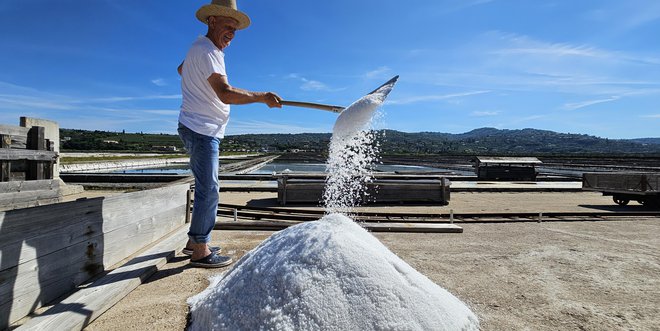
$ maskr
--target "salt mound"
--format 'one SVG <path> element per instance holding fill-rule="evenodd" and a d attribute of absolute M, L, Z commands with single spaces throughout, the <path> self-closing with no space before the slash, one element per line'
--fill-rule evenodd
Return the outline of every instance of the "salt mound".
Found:
<path fill-rule="evenodd" d="M 189 299 L 191 310 L 191 330 L 478 330 L 478 319 L 465 304 L 418 272 L 390 251 L 374 237 L 347 217 L 340 214 L 331 214 L 318 221 L 300 224 L 274 234 L 245 256 L 226 275 L 217 277 L 205 291 Z"/>

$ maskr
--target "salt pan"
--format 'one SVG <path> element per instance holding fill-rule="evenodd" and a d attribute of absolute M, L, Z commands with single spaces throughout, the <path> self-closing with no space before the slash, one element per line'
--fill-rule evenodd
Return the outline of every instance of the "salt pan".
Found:
<path fill-rule="evenodd" d="M 225 275 L 217 277 L 205 291 L 190 299 L 191 313 L 190 330 L 456 330 L 478 330 L 478 319 L 465 304 L 421 274 L 395 255 L 374 237 L 350 219 L 340 214 L 331 214 L 318 221 L 303 223 L 274 234 L 245 256 Z"/>

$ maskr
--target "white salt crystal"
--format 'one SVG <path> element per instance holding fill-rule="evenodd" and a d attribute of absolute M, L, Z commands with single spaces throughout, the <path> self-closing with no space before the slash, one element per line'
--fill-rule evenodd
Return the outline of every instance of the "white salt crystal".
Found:
<path fill-rule="evenodd" d="M 327 212 L 350 213 L 353 207 L 361 203 L 365 196 L 366 184 L 372 180 L 372 167 L 378 158 L 378 147 L 372 146 L 377 134 L 369 130 L 375 113 L 392 89 L 396 80 L 394 79 L 373 92 L 361 98 L 342 111 L 333 128 L 333 133 L 329 149 L 329 155 L 327 163 L 327 175 L 323 199 Z"/>
<path fill-rule="evenodd" d="M 189 299 L 191 310 L 191 330 L 459 330 L 478 330 L 478 319 L 464 303 L 401 260 L 374 237 L 350 219 L 340 214 L 331 214 L 318 221 L 300 224 L 274 234 L 245 256 L 225 275 L 215 279 L 205 291 Z"/>

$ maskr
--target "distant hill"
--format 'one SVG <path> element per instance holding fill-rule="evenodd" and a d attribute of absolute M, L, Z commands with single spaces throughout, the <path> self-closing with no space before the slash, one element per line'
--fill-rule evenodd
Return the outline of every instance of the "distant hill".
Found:
<path fill-rule="evenodd" d="M 660 154 L 660 138 L 620 139 L 610 139 L 580 134 L 570 134 L 536 129 L 504 130 L 492 128 L 480 128 L 465 133 L 457 134 L 434 132 L 409 133 L 391 130 L 378 131 L 379 147 L 382 154 L 447 154 L 530 155 L 596 154 L 603 155 Z M 159 150 L 153 146 L 175 146 L 180 149 L 182 145 L 177 135 L 91 131 L 62 129 L 61 136 L 65 140 L 62 147 L 66 150 L 117 150 L 148 151 Z M 227 151 L 260 151 L 264 152 L 305 151 L 313 153 L 326 153 L 331 137 L 331 133 L 303 133 L 301 134 L 248 134 L 227 136 L 222 141 L 222 150 Z"/>
<path fill-rule="evenodd" d="M 631 139 L 631 141 L 644 144 L 656 144 L 656 145 L 660 144 L 660 138 L 639 138 L 635 139 Z"/>
<path fill-rule="evenodd" d="M 385 137 L 381 145 L 383 153 L 435 154 L 441 153 L 517 155 L 524 154 L 544 155 L 559 154 L 638 154 L 649 153 L 660 154 L 660 145 L 645 143 L 629 140 L 622 140 L 602 138 L 581 134 L 569 134 L 537 129 L 503 130 L 492 128 L 481 128 L 460 134 L 452 134 L 432 132 L 412 133 L 406 133 L 395 131 L 385 131 Z"/>

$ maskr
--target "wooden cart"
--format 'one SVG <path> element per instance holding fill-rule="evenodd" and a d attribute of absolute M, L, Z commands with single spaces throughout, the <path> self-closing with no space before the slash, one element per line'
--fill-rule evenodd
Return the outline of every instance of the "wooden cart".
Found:
<path fill-rule="evenodd" d="M 627 205 L 632 199 L 644 205 L 651 206 L 660 207 L 660 173 L 641 173 L 619 172 L 611 172 L 607 173 L 583 173 L 582 190 L 602 192 L 606 196 L 612 196 L 614 202 L 620 205 Z"/>

